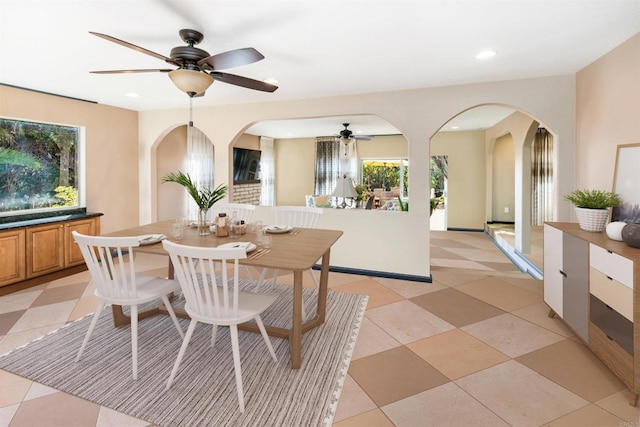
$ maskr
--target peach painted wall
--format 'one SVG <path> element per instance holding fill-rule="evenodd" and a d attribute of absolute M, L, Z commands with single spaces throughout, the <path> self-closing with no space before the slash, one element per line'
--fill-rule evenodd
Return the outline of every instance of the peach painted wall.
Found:
<path fill-rule="evenodd" d="M 138 112 L 124 109 L 4 86 L 0 86 L 0 116 L 12 118 L 84 127 L 86 138 L 86 206 L 88 211 L 105 213 L 101 220 L 101 232 L 106 233 L 128 227 L 138 225 L 139 210 L 138 135 Z"/>
<path fill-rule="evenodd" d="M 576 75 L 576 162 L 577 166 L 575 188 L 583 188 L 612 190 L 617 145 L 635 143 L 640 143 L 640 32 L 633 37 L 580 71 Z"/>

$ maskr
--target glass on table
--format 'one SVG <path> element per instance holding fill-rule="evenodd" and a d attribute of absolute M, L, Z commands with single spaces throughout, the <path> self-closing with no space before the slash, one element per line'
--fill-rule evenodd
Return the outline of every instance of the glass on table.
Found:
<path fill-rule="evenodd" d="M 171 224 L 170 232 L 170 235 L 173 240 L 180 240 L 183 236 L 183 232 L 184 228 L 180 221 L 177 221 Z"/>

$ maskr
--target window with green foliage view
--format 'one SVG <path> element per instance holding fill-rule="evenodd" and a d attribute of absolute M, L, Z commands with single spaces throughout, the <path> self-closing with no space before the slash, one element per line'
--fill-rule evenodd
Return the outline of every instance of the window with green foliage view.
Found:
<path fill-rule="evenodd" d="M 55 209 L 80 206 L 79 195 L 79 175 L 78 150 L 80 131 L 78 127 L 25 121 L 5 118 L 0 118 L 0 215 L 10 214 L 14 212 Z"/>

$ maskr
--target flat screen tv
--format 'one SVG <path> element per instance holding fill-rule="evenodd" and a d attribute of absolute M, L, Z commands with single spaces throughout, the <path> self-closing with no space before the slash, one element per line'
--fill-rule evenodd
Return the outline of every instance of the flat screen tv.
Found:
<path fill-rule="evenodd" d="M 233 178 L 234 184 L 245 183 L 256 183 L 260 182 L 260 163 L 261 151 L 242 148 L 233 148 Z"/>

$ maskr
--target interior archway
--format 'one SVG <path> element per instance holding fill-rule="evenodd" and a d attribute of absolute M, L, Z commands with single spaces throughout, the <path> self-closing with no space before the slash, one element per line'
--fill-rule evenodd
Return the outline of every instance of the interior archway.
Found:
<path fill-rule="evenodd" d="M 156 178 L 153 178 L 157 181 L 156 192 L 156 209 L 157 221 L 182 218 L 187 216 L 189 197 L 185 189 L 176 184 L 160 184 L 161 178 L 169 173 L 180 171 L 189 173 L 187 125 L 180 125 L 169 131 L 161 138 L 155 146 L 155 164 L 152 171 Z M 209 139 L 205 135 L 205 139 L 211 146 L 213 152 L 213 145 Z M 196 218 L 188 218 L 194 220 Z"/>
<path fill-rule="evenodd" d="M 431 140 L 431 154 L 448 154 L 452 156 L 449 167 L 449 176 L 447 220 L 449 230 L 468 230 L 487 231 L 522 270 L 529 271 L 535 276 L 541 276 L 542 262 L 542 238 L 541 227 L 532 226 L 532 146 L 536 132 L 541 125 L 535 118 L 510 106 L 481 105 L 462 112 L 443 125 L 441 129 Z M 465 201 L 464 210 L 460 211 L 455 198 L 457 190 L 462 188 Z M 478 121 L 474 122 L 467 118 L 484 116 L 484 122 Z M 464 191 L 474 193 L 475 199 L 470 200 Z M 454 216 L 463 212 L 463 217 Z M 544 220 L 554 220 L 550 217 Z"/>

